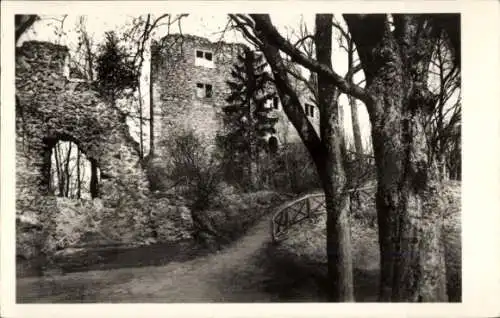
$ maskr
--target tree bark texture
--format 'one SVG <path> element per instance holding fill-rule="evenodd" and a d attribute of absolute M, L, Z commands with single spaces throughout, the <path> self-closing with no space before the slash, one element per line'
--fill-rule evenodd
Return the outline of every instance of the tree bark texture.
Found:
<path fill-rule="evenodd" d="M 342 148 L 344 146 L 343 139 L 342 119 L 338 103 L 339 91 L 324 75 L 318 74 L 318 103 L 320 111 L 320 137 L 325 150 L 325 155 L 320 158 L 323 166 L 317 167 L 325 193 L 327 216 L 327 249 L 329 281 L 332 289 L 330 295 L 332 301 L 354 301 L 352 257 L 350 230 L 348 197 L 345 191 L 347 182 L 343 165 Z M 334 16 L 330 14 L 317 14 L 316 19 L 316 26 L 315 43 L 317 60 L 331 67 L 332 45 L 332 33 L 331 22 Z"/>
<path fill-rule="evenodd" d="M 98 177 L 98 171 L 97 162 L 94 158 L 89 158 L 89 160 L 91 164 L 91 173 L 90 186 L 90 190 L 91 196 L 93 199 L 99 197 Z"/>
<path fill-rule="evenodd" d="M 380 301 L 420 302 L 447 301 L 446 278 L 442 232 L 443 207 L 439 200 L 439 181 L 436 165 L 428 155 L 424 124 L 433 102 L 427 89 L 427 74 L 432 51 L 429 29 L 425 27 L 425 18 L 415 15 L 394 15 L 395 31 L 391 31 L 386 15 L 370 15 L 364 16 L 344 15 L 357 48 L 365 73 L 367 84 L 366 89 L 373 99 L 368 107 L 372 130 L 372 137 L 377 169 L 378 188 L 376 197 L 381 257 Z"/>

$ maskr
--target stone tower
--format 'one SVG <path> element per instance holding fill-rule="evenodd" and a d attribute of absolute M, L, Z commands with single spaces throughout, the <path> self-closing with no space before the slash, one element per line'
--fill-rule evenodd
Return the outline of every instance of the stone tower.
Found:
<path fill-rule="evenodd" d="M 228 104 L 225 100 L 229 93 L 229 89 L 226 83 L 230 78 L 231 67 L 245 47 L 243 44 L 237 44 L 222 42 L 211 42 L 207 39 L 190 35 L 173 34 L 167 36 L 160 41 L 152 44 L 152 74 L 155 116 L 156 116 L 155 126 L 156 149 L 161 153 L 162 141 L 166 139 L 180 129 L 192 129 L 207 141 L 213 140 L 221 124 L 222 107 Z"/>
<path fill-rule="evenodd" d="M 172 34 L 165 37 L 160 41 L 152 43 L 152 56 L 151 60 L 155 116 L 155 147 L 161 155 L 162 143 L 180 129 L 192 129 L 210 143 L 222 125 L 222 107 L 227 105 L 226 98 L 230 92 L 226 81 L 231 79 L 231 70 L 238 57 L 244 50 L 246 45 L 238 43 L 212 42 L 205 38 L 189 35 Z M 285 115 L 280 102 L 278 98 L 274 98 L 268 105 L 274 109 L 270 116 L 278 117 L 280 121 L 276 125 L 277 133 L 273 136 L 279 144 L 300 141 L 298 134 Z M 311 98 L 311 94 L 305 85 L 294 79 L 292 84 L 296 87 L 304 110 L 315 128 L 319 131 L 319 112 Z"/>

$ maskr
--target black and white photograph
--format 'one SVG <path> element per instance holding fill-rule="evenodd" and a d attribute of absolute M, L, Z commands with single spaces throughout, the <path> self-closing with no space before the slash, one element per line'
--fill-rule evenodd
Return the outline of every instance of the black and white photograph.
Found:
<path fill-rule="evenodd" d="M 15 213 L 15 304 L 327 303 L 463 303 L 462 135 L 464 118 L 462 111 L 463 19 L 461 11 L 394 13 L 389 6 L 386 12 L 329 11 L 319 6 L 303 12 L 288 1 L 288 11 L 229 12 L 207 9 L 171 10 L 159 0 L 154 8 L 127 12 L 100 10 L 96 1 L 92 12 L 72 10 L 47 15 L 46 10 L 15 15 L 9 32 L 15 42 L 12 116 L 15 181 Z"/>

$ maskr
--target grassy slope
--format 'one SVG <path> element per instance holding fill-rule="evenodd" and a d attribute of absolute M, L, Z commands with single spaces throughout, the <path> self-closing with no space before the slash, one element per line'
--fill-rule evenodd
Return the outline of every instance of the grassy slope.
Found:
<path fill-rule="evenodd" d="M 326 276 L 326 217 L 322 215 L 313 220 L 309 220 L 291 228 L 283 241 L 271 247 L 276 258 L 276 266 L 282 268 L 283 264 L 287 264 L 289 271 L 288 275 L 311 277 L 316 277 L 315 281 L 317 288 L 324 289 L 324 283 Z M 378 235 L 376 227 L 372 223 L 371 218 L 375 213 L 373 204 L 363 204 L 363 211 L 357 211 L 356 216 L 351 218 L 351 230 L 353 247 L 355 296 L 357 301 L 376 301 L 377 297 L 379 276 L 379 258 Z M 450 301 L 461 301 L 461 227 L 460 182 L 451 182 L 446 185 L 445 196 L 448 202 L 444 225 L 444 237 L 446 249 L 446 262 L 448 281 L 448 289 Z M 370 201 L 370 195 L 363 198 Z M 363 212 L 367 217 L 363 218 Z"/>

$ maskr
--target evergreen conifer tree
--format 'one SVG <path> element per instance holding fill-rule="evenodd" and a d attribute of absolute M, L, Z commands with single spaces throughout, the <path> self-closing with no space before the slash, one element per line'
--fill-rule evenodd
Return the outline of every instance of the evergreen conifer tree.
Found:
<path fill-rule="evenodd" d="M 276 132 L 274 127 L 278 119 L 270 116 L 272 109 L 267 102 L 276 95 L 270 84 L 271 76 L 266 70 L 267 65 L 261 53 L 246 48 L 231 69 L 231 79 L 227 83 L 231 91 L 227 99 L 228 105 L 224 107 L 224 124 L 225 130 L 219 140 L 225 153 L 226 160 L 235 179 L 248 181 L 255 188 L 257 181 L 258 165 L 260 156 L 268 147 L 265 137 Z"/>

